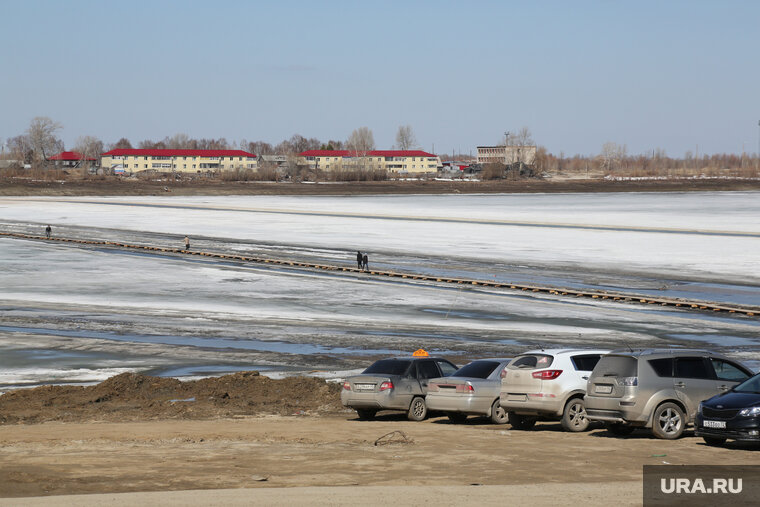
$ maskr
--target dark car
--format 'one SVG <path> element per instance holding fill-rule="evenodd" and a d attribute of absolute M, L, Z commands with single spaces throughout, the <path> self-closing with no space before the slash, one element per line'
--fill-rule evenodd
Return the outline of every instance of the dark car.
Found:
<path fill-rule="evenodd" d="M 421 421 L 427 417 L 427 407 L 425 399 L 427 394 L 429 379 L 449 376 L 457 370 L 457 366 L 445 359 L 430 357 L 424 352 L 425 356 L 400 357 L 378 360 L 359 375 L 348 377 L 344 383 L 341 395 L 341 400 L 344 406 L 355 409 L 360 419 L 372 419 L 379 410 L 396 410 L 406 412 L 410 420 Z"/>
<path fill-rule="evenodd" d="M 720 445 L 729 439 L 739 441 L 760 442 L 760 373 L 756 375 L 726 392 L 713 397 L 700 403 L 695 421 L 695 436 L 701 436 L 708 445 Z"/>

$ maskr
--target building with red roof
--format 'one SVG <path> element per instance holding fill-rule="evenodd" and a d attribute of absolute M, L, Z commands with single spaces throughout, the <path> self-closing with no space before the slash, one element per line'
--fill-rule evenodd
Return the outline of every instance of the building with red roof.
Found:
<path fill-rule="evenodd" d="M 135 172 L 146 171 L 169 172 L 202 173 L 241 169 L 258 169 L 257 155 L 241 150 L 208 150 L 186 149 L 114 149 L 102 154 L 101 159 L 101 167 L 115 172 Z"/>
<path fill-rule="evenodd" d="M 81 153 L 74 151 L 65 151 L 48 158 L 48 160 L 54 162 L 55 166 L 74 168 L 82 166 L 83 164 L 92 166 L 98 160 L 93 157 L 86 157 Z"/>
<path fill-rule="evenodd" d="M 364 169 L 369 170 L 383 170 L 400 174 L 419 173 L 436 173 L 442 164 L 438 156 L 421 150 L 375 150 L 367 151 L 345 150 L 308 150 L 298 154 L 301 159 L 312 168 L 327 171 Z"/>

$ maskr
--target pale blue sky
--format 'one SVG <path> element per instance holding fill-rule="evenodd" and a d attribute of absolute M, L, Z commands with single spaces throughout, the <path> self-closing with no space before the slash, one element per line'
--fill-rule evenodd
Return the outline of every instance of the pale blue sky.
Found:
<path fill-rule="evenodd" d="M 661 147 L 675 157 L 698 148 L 701 153 L 757 151 L 760 104 L 760 2 L 752 1 L 519 1 L 318 2 L 308 1 L 251 2 L 239 1 L 1 1 L 0 10 L 0 139 L 23 133 L 33 116 L 48 116 L 65 125 L 60 135 L 70 149 L 79 135 L 94 135 L 109 143 L 125 136 L 134 143 L 184 132 L 191 136 L 278 142 L 296 133 L 308 137 L 346 139 L 354 127 L 372 128 L 378 148 L 391 148 L 398 125 L 411 124 L 422 148 L 442 152 L 474 152 L 476 145 L 499 143 L 504 131 L 529 126 L 537 143 L 558 154 L 597 154 L 605 141 L 627 144 L 630 154 Z"/>

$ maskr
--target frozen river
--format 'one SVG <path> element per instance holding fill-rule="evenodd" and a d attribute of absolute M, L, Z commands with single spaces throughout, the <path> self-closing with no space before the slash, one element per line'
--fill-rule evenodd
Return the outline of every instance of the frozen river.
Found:
<path fill-rule="evenodd" d="M 427 348 L 461 363 L 472 357 L 513 354 L 535 346 L 708 346 L 760 365 L 760 319 L 469 287 L 463 288 L 404 280 L 380 280 L 367 275 L 319 272 L 175 255 L 146 254 L 100 247 L 0 238 L 0 389 L 51 382 L 92 382 L 127 370 L 184 377 L 253 368 L 280 372 L 359 369 L 376 357 Z M 760 192 L 720 193 L 584 194 L 315 197 L 210 197 L 0 198 L 0 230 L 40 234 L 49 222 L 55 235 L 179 247 L 187 234 L 194 249 L 353 265 L 356 249 L 369 252 L 370 267 L 567 287 L 592 287 L 760 306 Z"/>

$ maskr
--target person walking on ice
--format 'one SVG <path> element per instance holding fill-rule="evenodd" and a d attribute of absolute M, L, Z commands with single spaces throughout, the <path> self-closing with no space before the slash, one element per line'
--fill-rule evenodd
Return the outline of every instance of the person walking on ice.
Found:
<path fill-rule="evenodd" d="M 190 241 L 188 236 L 185 236 L 184 240 L 185 244 L 185 250 L 189 250 L 190 248 Z"/>
<path fill-rule="evenodd" d="M 52 230 L 50 225 L 47 225 L 45 229 L 46 237 L 48 239 L 50 239 Z"/>
<path fill-rule="evenodd" d="M 363 263 L 363 257 L 361 251 L 357 251 L 356 259 L 357 261 L 357 267 L 360 271 L 362 269 Z"/>
<path fill-rule="evenodd" d="M 363 255 L 362 262 L 362 268 L 364 271 L 368 271 L 368 256 L 366 253 Z"/>

